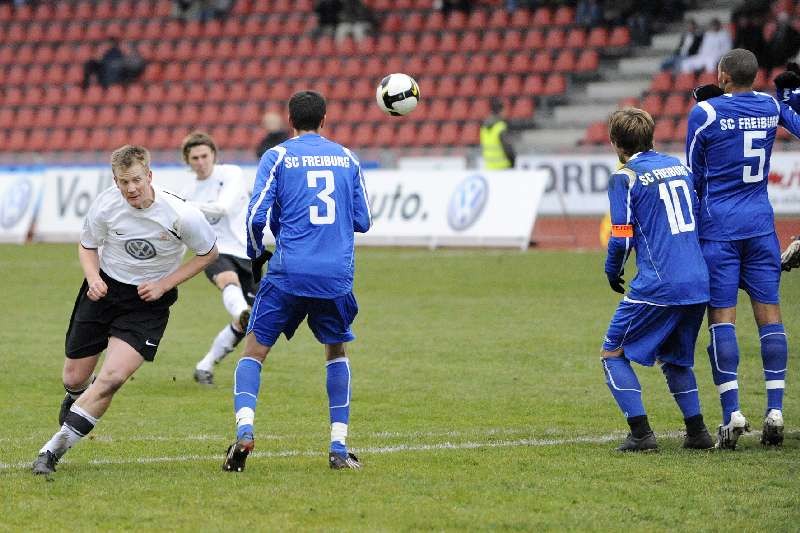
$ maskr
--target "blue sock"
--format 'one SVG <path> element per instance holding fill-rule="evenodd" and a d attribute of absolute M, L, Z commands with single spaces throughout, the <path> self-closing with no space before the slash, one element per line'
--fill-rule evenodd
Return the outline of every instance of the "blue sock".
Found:
<path fill-rule="evenodd" d="M 641 397 L 641 387 L 637 377 L 628 360 L 623 356 L 617 357 L 610 357 L 602 359 L 604 369 L 606 377 L 606 382 L 616 402 L 626 418 L 630 418 L 638 416 L 643 416 L 646 414 Z"/>
<path fill-rule="evenodd" d="M 260 387 L 260 374 L 262 366 L 260 362 L 244 355 L 239 361 L 235 370 L 234 381 L 234 406 L 237 428 L 237 439 L 248 433 L 253 434 L 253 425 L 256 405 Z"/>
<path fill-rule="evenodd" d="M 669 389 L 680 409 L 685 419 L 693 417 L 701 413 L 701 410 L 696 379 L 691 367 L 684 367 L 668 363 L 664 363 L 661 368 L 665 376 Z"/>
<path fill-rule="evenodd" d="M 329 408 L 331 427 L 331 442 L 330 451 L 339 454 L 347 454 L 346 441 L 349 418 L 350 402 L 351 376 L 349 360 L 346 356 L 327 361 L 326 366 L 327 379 L 326 385 L 329 402 Z"/>
<path fill-rule="evenodd" d="M 772 409 L 782 410 L 788 354 L 787 338 L 782 323 L 766 324 L 758 329 L 761 342 L 761 351 L 767 395 L 767 412 Z"/>
<path fill-rule="evenodd" d="M 735 325 L 728 323 L 713 324 L 710 328 L 711 341 L 707 349 L 709 357 L 714 382 L 717 387 L 723 412 L 723 424 L 729 424 L 732 412 L 739 410 L 739 402 L 737 372 L 739 361 L 739 351 L 735 331 Z"/>

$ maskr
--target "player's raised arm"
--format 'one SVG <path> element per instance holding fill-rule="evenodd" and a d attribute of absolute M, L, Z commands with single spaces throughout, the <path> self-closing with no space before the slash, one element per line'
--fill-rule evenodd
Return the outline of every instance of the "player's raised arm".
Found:
<path fill-rule="evenodd" d="M 704 101 L 695 105 L 690 112 L 688 120 L 688 126 L 686 142 L 686 163 L 695 177 L 695 184 L 698 194 L 702 195 L 701 190 L 706 174 L 705 149 L 706 145 L 704 131 L 707 128 L 716 120 L 716 113 L 713 107 L 710 103 Z"/>
<path fill-rule="evenodd" d="M 265 250 L 263 243 L 264 229 L 270 221 L 270 211 L 276 197 L 277 185 L 277 179 L 280 167 L 286 152 L 285 148 L 278 146 L 266 151 L 259 164 L 254 184 L 253 193 L 248 208 L 246 221 L 247 237 L 247 253 L 252 260 L 261 256 Z"/>

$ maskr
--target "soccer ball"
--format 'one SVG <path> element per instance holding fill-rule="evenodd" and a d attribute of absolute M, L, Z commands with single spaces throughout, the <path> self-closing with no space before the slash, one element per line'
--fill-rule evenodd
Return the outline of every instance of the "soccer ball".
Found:
<path fill-rule="evenodd" d="M 378 106 L 388 115 L 397 116 L 407 115 L 416 108 L 420 98 L 420 93 L 419 86 L 413 78 L 403 73 L 395 73 L 389 75 L 382 79 L 376 90 L 376 98 Z"/>

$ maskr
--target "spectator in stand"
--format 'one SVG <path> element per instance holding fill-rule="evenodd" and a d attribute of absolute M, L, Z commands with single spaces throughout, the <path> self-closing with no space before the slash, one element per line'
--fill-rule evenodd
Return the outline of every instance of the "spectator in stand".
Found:
<path fill-rule="evenodd" d="M 598 26 L 604 23 L 604 11 L 602 3 L 598 0 L 579 0 L 576 5 L 575 20 L 577 25 L 591 28 L 592 27 Z"/>
<path fill-rule="evenodd" d="M 733 43 L 733 48 L 742 48 L 751 51 L 756 57 L 759 65 L 766 65 L 768 59 L 766 54 L 767 50 L 767 46 L 763 29 L 765 22 L 763 15 L 753 14 L 742 14 L 734 19 L 735 27 L 735 37 Z"/>
<path fill-rule="evenodd" d="M 344 6 L 340 16 L 340 21 L 336 28 L 336 41 L 343 41 L 349 34 L 357 41 L 361 41 L 369 33 L 373 33 L 378 29 L 379 25 L 378 21 L 373 11 L 360 0 L 344 0 Z"/>
<path fill-rule="evenodd" d="M 173 15 L 184 20 L 199 20 L 203 22 L 214 19 L 223 19 L 230 10 L 233 4 L 233 0 L 173 0 Z"/>
<path fill-rule="evenodd" d="M 484 167 L 489 170 L 495 170 L 512 169 L 515 165 L 516 152 L 509 138 L 508 125 L 503 117 L 504 105 L 502 99 L 496 98 L 491 101 L 491 114 L 485 120 L 480 129 L 480 138 Z"/>
<path fill-rule="evenodd" d="M 314 6 L 314 10 L 317 16 L 318 25 L 317 30 L 317 35 L 331 35 L 335 34 L 338 25 L 340 21 L 344 5 L 341 0 L 316 0 Z"/>
<path fill-rule="evenodd" d="M 259 160 L 264 153 L 271 148 L 283 142 L 289 138 L 289 134 L 285 127 L 280 115 L 273 111 L 268 111 L 263 115 L 262 123 L 267 133 L 261 140 L 256 148 L 256 155 Z"/>
<path fill-rule="evenodd" d="M 703 38 L 703 32 L 694 19 L 687 20 L 687 27 L 681 36 L 679 43 L 672 55 L 663 62 L 661 66 L 662 70 L 671 70 L 676 71 L 680 69 L 680 65 L 683 59 L 697 54 L 701 45 Z"/>
<path fill-rule="evenodd" d="M 460 11 L 467 14 L 472 10 L 473 4 L 473 0 L 437 0 L 434 4 L 435 8 L 440 10 L 446 15 L 454 11 Z"/>
<path fill-rule="evenodd" d="M 107 89 L 112 84 L 129 83 L 136 80 L 142 73 L 145 67 L 145 62 L 134 46 L 123 46 L 118 36 L 110 36 L 108 48 L 99 59 L 90 59 L 84 65 L 84 76 L 82 85 L 85 91 L 94 77 L 100 85 Z"/>
<path fill-rule="evenodd" d="M 773 67 L 783 66 L 790 60 L 795 57 L 800 49 L 800 33 L 792 27 L 789 15 L 785 12 L 781 12 L 778 16 L 776 29 L 766 46 L 767 54 L 767 61 L 762 63 L 760 59 L 758 64 Z"/>
<path fill-rule="evenodd" d="M 709 29 L 705 33 L 699 50 L 697 54 L 689 57 L 681 62 L 681 72 L 695 72 L 699 71 L 716 72 L 718 62 L 720 58 L 732 48 L 732 41 L 727 29 L 723 28 L 720 20 L 715 18 L 711 21 Z"/>

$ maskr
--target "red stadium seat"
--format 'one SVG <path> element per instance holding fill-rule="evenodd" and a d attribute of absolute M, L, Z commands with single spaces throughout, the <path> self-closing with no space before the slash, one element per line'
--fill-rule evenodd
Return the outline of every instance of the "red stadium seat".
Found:
<path fill-rule="evenodd" d="M 464 59 L 466 59 L 466 63 L 465 67 L 466 73 L 478 75 L 483 75 L 490 71 L 490 66 L 495 56 L 491 56 L 484 54 L 476 54 Z"/>
<path fill-rule="evenodd" d="M 448 66 L 443 56 L 438 54 L 429 56 L 425 72 L 429 75 L 434 76 L 438 76 L 445 75 L 449 70 Z"/>
<path fill-rule="evenodd" d="M 551 57 L 549 51 L 540 51 L 542 52 L 537 52 L 533 60 L 531 67 L 532 72 L 539 73 L 548 73 L 553 70 L 553 66 Z"/>
<path fill-rule="evenodd" d="M 416 126 L 413 122 L 404 121 L 399 126 L 396 131 L 393 144 L 403 147 L 413 146 L 418 144 L 418 132 Z"/>
<path fill-rule="evenodd" d="M 90 127 L 96 125 L 96 109 L 92 106 L 83 106 L 79 108 L 79 112 L 76 114 L 75 119 L 73 125 L 81 127 Z"/>
<path fill-rule="evenodd" d="M 438 143 L 445 146 L 452 146 L 458 144 L 460 136 L 460 129 L 457 122 L 447 122 L 441 125 L 439 136 Z"/>
<path fill-rule="evenodd" d="M 375 129 L 371 123 L 361 123 L 356 125 L 351 143 L 354 148 L 359 149 L 366 146 L 371 146 L 375 139 Z"/>
<path fill-rule="evenodd" d="M 662 143 L 671 142 L 675 134 L 675 129 L 673 120 L 669 119 L 662 119 L 658 121 L 657 120 L 654 132 L 654 139 L 656 143 Z"/>
<path fill-rule="evenodd" d="M 569 48 L 561 51 L 556 59 L 553 63 L 552 71 L 566 73 L 573 72 L 576 68 L 576 61 L 575 52 Z"/>
<path fill-rule="evenodd" d="M 572 28 L 567 35 L 565 46 L 569 48 L 577 49 L 581 49 L 585 47 L 587 42 L 586 33 L 583 28 Z"/>
<path fill-rule="evenodd" d="M 482 9 L 474 9 L 470 14 L 467 21 L 467 28 L 474 30 L 482 30 L 486 28 L 488 20 L 486 11 Z"/>
<path fill-rule="evenodd" d="M 509 25 L 509 19 L 508 12 L 503 9 L 494 9 L 491 13 L 487 25 L 490 28 L 502 30 L 506 30 Z"/>
<path fill-rule="evenodd" d="M 510 15 L 505 29 L 511 28 L 526 29 L 530 27 L 532 23 L 531 16 L 530 12 L 525 9 L 518 9 L 511 13 Z M 548 13 L 549 16 L 549 10 Z"/>
<path fill-rule="evenodd" d="M 650 113 L 653 117 L 657 117 L 663 115 L 663 103 L 662 98 L 659 94 L 651 93 L 642 100 L 641 104 L 641 108 Z"/>
<path fill-rule="evenodd" d="M 679 73 L 676 77 L 670 90 L 679 91 L 688 94 L 696 85 L 696 81 L 694 73 Z"/>
<path fill-rule="evenodd" d="M 458 144 L 467 146 L 471 146 L 479 144 L 479 133 L 480 127 L 478 122 L 468 122 L 462 127 L 460 135 L 460 140 Z"/>
<path fill-rule="evenodd" d="M 567 89 L 567 85 L 566 78 L 560 74 L 551 74 L 544 83 L 543 94 L 545 96 L 551 96 L 564 94 Z"/>
<path fill-rule="evenodd" d="M 603 48 L 607 46 L 609 41 L 607 29 L 603 27 L 595 27 L 590 30 L 587 42 L 587 46 L 590 48 Z"/>
<path fill-rule="evenodd" d="M 678 122 L 675 128 L 672 138 L 673 142 L 685 143 L 688 131 L 688 118 L 681 118 Z"/>
<path fill-rule="evenodd" d="M 653 92 L 665 93 L 671 91 L 673 82 L 672 75 L 668 72 L 661 72 L 656 74 L 651 82 L 649 90 Z"/>
<path fill-rule="evenodd" d="M 98 108 L 94 124 L 94 126 L 107 127 L 112 127 L 117 125 L 117 110 L 116 106 L 110 105 L 103 105 Z"/>
<path fill-rule="evenodd" d="M 539 30 L 529 30 L 527 33 L 523 42 L 523 48 L 528 49 L 534 51 L 545 47 L 545 40 L 543 32 Z"/>
<path fill-rule="evenodd" d="M 486 75 L 481 81 L 478 87 L 478 91 L 475 94 L 480 97 L 493 97 L 500 93 L 500 83 L 498 75 Z"/>
<path fill-rule="evenodd" d="M 591 124 L 590 124 L 585 133 L 583 141 L 586 144 L 600 144 L 602 145 L 608 143 L 608 135 L 607 124 L 604 122 L 596 122 Z"/>
<path fill-rule="evenodd" d="M 60 127 L 70 127 L 74 124 L 76 117 L 76 108 L 72 106 L 60 106 L 54 119 L 53 126 Z"/>
<path fill-rule="evenodd" d="M 563 29 L 556 28 L 554 29 L 550 29 L 547 33 L 546 42 L 546 46 L 550 49 L 557 49 L 564 48 L 566 44 L 566 35 Z"/>
<path fill-rule="evenodd" d="M 573 24 L 575 19 L 574 12 L 573 8 L 566 6 L 560 6 L 555 12 L 553 19 L 553 24 L 559 26 L 567 26 Z"/>
<path fill-rule="evenodd" d="M 580 55 L 575 66 L 575 70 L 578 72 L 591 72 L 597 70 L 599 66 L 599 53 L 595 50 L 583 50 Z"/>
<path fill-rule="evenodd" d="M 454 32 L 449 32 L 442 35 L 439 43 L 439 52 L 454 53 L 459 51 L 459 44 L 457 36 Z"/>
<path fill-rule="evenodd" d="M 425 20 L 425 30 L 435 32 L 442 32 L 445 27 L 444 15 L 439 11 L 434 11 L 433 13 L 429 13 Z"/>
<path fill-rule="evenodd" d="M 549 8 L 545 7 L 539 7 L 536 11 L 531 22 L 532 26 L 543 27 L 550 26 L 553 22 L 552 12 Z M 522 10 L 517 10 L 517 12 L 524 11 Z"/>
<path fill-rule="evenodd" d="M 116 116 L 113 121 L 116 125 L 123 126 L 134 126 L 139 124 L 139 113 L 136 105 L 130 104 L 125 104 L 116 109 Z"/>
<path fill-rule="evenodd" d="M 613 47 L 624 47 L 630 45 L 630 32 L 628 28 L 624 26 L 618 26 L 612 30 L 611 34 L 609 38 L 608 46 Z"/>
<path fill-rule="evenodd" d="M 663 111 L 663 115 L 670 117 L 677 117 L 675 118 L 686 116 L 689 109 L 690 102 L 688 97 L 681 93 L 673 93 L 668 96 L 664 102 Z"/>
<path fill-rule="evenodd" d="M 462 36 L 460 40 L 459 46 L 460 52 L 466 52 L 470 53 L 475 52 L 480 50 L 480 37 L 478 33 L 473 31 L 466 31 Z"/>

